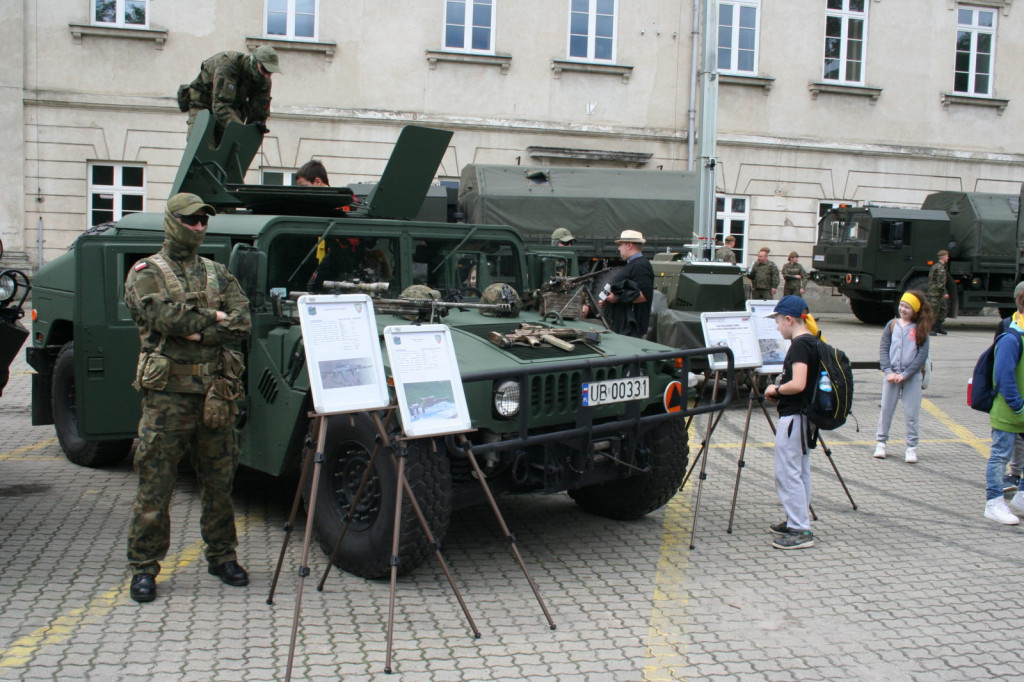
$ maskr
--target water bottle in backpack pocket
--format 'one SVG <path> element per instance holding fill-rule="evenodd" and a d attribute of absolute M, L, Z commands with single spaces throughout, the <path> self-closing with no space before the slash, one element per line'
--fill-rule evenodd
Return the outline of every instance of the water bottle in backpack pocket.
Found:
<path fill-rule="evenodd" d="M 835 403 L 835 398 L 832 385 L 827 372 L 821 370 L 818 386 L 817 396 L 818 402 L 817 406 L 822 412 L 829 413 L 833 411 Z"/>

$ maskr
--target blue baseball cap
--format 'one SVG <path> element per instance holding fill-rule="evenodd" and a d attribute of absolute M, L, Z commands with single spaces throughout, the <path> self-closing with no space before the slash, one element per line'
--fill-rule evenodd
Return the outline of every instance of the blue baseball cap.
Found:
<path fill-rule="evenodd" d="M 806 302 L 802 297 L 795 295 L 788 295 L 779 300 L 772 313 L 767 313 L 766 317 L 773 317 L 777 315 L 785 315 L 799 318 L 809 308 Z"/>

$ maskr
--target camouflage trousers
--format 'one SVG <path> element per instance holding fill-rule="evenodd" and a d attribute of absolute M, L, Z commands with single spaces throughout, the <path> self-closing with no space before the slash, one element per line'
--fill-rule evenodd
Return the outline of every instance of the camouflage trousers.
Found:
<path fill-rule="evenodd" d="M 948 299 L 941 296 L 936 297 L 928 296 L 929 303 L 933 309 L 935 317 L 935 324 L 940 325 L 944 322 L 947 317 L 948 311 Z"/>
<path fill-rule="evenodd" d="M 751 288 L 751 300 L 768 300 L 773 299 L 773 295 L 770 287 L 768 288 Z"/>
<path fill-rule="evenodd" d="M 792 295 L 801 296 L 800 290 L 802 285 L 800 281 L 792 284 L 787 283 L 784 287 L 784 295 Z"/>
<path fill-rule="evenodd" d="M 128 538 L 127 555 L 132 574 L 146 573 L 159 574 L 159 561 L 165 557 L 170 545 L 170 526 L 169 507 L 181 457 L 190 452 L 201 490 L 201 535 L 206 544 L 205 555 L 211 567 L 236 559 L 237 538 L 231 496 L 233 480 L 238 461 L 238 449 L 233 425 L 216 431 L 206 428 L 202 421 L 204 395 L 153 391 L 147 390 L 142 402 L 142 416 L 139 427 L 139 441 L 134 460 L 135 470 L 140 479 Z"/>

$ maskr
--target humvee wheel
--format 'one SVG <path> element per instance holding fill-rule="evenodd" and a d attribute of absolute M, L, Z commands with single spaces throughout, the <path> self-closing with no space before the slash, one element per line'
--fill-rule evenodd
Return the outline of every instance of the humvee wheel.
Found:
<path fill-rule="evenodd" d="M 663 506 L 674 496 L 681 484 L 687 467 L 689 448 L 684 418 L 676 418 L 656 424 L 645 436 L 643 445 L 650 450 L 650 471 L 640 475 L 569 491 L 570 497 L 583 509 L 594 514 L 617 520 L 632 520 L 637 519 Z"/>
<path fill-rule="evenodd" d="M 376 431 L 371 420 L 363 415 L 357 415 L 354 429 L 347 415 L 329 419 L 324 462 L 320 476 L 313 524 L 321 547 L 328 556 L 341 533 L 344 515 L 348 512 L 374 448 Z M 387 449 L 377 456 L 371 477 L 358 505 L 352 514 L 353 519 L 334 563 L 346 571 L 361 577 L 375 579 L 388 577 L 390 573 L 397 472 Z M 408 446 L 405 470 L 407 480 L 436 539 L 440 541 L 447 532 L 451 511 L 451 484 L 447 457 L 442 453 L 431 453 L 425 444 L 413 440 Z M 433 552 L 406 495 L 403 502 L 399 551 L 399 574 L 411 572 Z M 309 490 L 308 483 L 306 494 L 308 504 Z"/>
<path fill-rule="evenodd" d="M 861 300 L 851 299 L 850 302 L 851 311 L 857 319 L 866 324 L 882 326 L 894 317 L 895 313 L 895 309 L 890 305 Z"/>
<path fill-rule="evenodd" d="M 88 441 L 81 436 L 78 428 L 74 368 L 74 351 L 73 342 L 67 342 L 60 350 L 52 373 L 52 411 L 56 433 L 61 447 L 68 460 L 78 465 L 93 468 L 101 468 L 115 465 L 122 461 L 131 448 L 134 439 L 123 439 L 104 441 Z"/>

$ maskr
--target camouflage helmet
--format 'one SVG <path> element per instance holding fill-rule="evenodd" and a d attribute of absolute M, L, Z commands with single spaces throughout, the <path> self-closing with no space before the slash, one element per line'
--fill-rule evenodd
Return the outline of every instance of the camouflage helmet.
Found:
<path fill-rule="evenodd" d="M 408 287 L 401 292 L 399 296 L 400 299 L 419 300 L 441 300 L 440 292 L 423 284 L 415 284 Z M 417 313 L 407 313 L 399 316 L 404 319 L 412 321 L 417 319 Z"/>
<path fill-rule="evenodd" d="M 480 309 L 480 313 L 485 316 L 490 316 L 501 317 L 508 316 L 510 317 L 517 316 L 522 307 L 522 302 L 520 297 L 513 287 L 505 283 L 492 283 L 483 291 L 480 300 L 481 304 L 511 304 L 511 309 L 507 312 L 502 312 L 495 310 L 484 308 Z"/>

